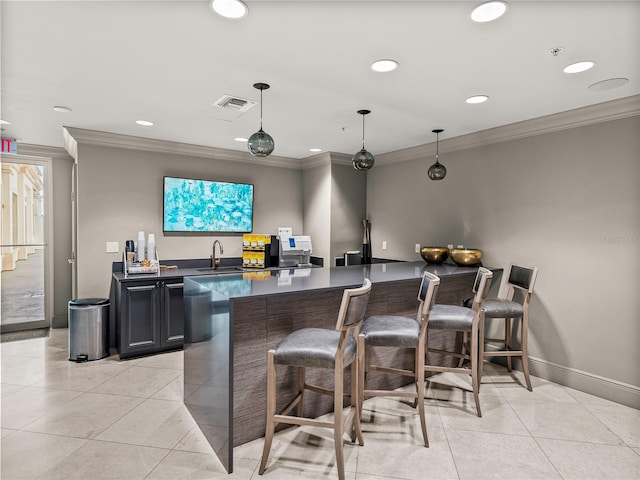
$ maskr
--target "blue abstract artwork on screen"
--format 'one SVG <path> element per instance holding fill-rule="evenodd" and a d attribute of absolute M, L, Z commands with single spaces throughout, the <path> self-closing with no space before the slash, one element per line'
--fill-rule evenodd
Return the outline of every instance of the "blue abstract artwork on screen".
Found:
<path fill-rule="evenodd" d="M 168 177 L 164 177 L 163 231 L 167 232 L 229 232 L 246 233 L 252 231 L 253 208 L 253 185 L 247 184 L 220 182 L 192 179 Z"/>

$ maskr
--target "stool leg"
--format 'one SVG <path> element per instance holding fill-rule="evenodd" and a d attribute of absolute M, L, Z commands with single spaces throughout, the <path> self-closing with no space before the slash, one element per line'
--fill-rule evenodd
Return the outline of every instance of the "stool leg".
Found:
<path fill-rule="evenodd" d="M 265 439 L 261 461 L 259 469 L 259 474 L 262 475 L 266 468 L 267 462 L 271 447 L 276 424 L 274 420 L 274 417 L 276 413 L 276 373 L 274 359 L 274 350 L 269 350 L 267 358 L 267 409 L 266 416 Z"/>
<path fill-rule="evenodd" d="M 360 398 L 361 390 L 359 390 L 359 385 L 360 381 L 359 376 L 359 363 L 356 358 L 352 363 L 351 368 L 351 408 L 354 412 L 351 439 L 353 443 L 357 437 L 360 446 L 364 446 L 364 442 L 362 434 L 360 418 L 360 406 L 361 402 Z"/>
<path fill-rule="evenodd" d="M 299 402 L 297 406 L 297 414 L 300 418 L 304 416 L 304 404 L 305 382 L 306 381 L 305 374 L 305 367 L 298 367 L 298 393 L 300 397 Z"/>
<path fill-rule="evenodd" d="M 417 396 L 416 401 L 421 423 L 423 438 L 425 447 L 429 447 L 428 435 L 427 434 L 425 414 L 424 396 L 425 384 L 425 372 L 424 368 L 425 360 L 425 341 L 420 341 L 415 351 L 416 358 L 415 373 L 415 380 L 417 388 Z"/>
<path fill-rule="evenodd" d="M 464 331 L 462 337 L 461 356 L 458 361 L 457 368 L 461 368 L 463 365 L 465 358 L 463 356 L 467 354 L 466 350 L 466 346 L 468 341 L 468 332 Z"/>
<path fill-rule="evenodd" d="M 334 377 L 334 439 L 336 458 L 336 464 L 338 471 L 338 476 L 339 480 L 344 480 L 345 476 L 344 465 L 343 442 L 343 371 L 343 363 L 337 358 L 336 363 Z"/>
<path fill-rule="evenodd" d="M 472 331 L 471 340 L 471 350 L 470 354 L 472 383 L 473 392 L 477 411 L 477 416 L 482 418 L 482 416 L 479 398 L 479 381 L 478 374 L 479 376 L 478 355 L 478 329 L 474 328 Z"/>
<path fill-rule="evenodd" d="M 365 378 L 366 372 L 367 357 L 366 353 L 365 336 L 363 335 L 358 335 L 358 342 L 357 352 L 358 370 L 358 415 L 362 415 L 364 397 L 364 393 L 366 382 Z"/>
<path fill-rule="evenodd" d="M 512 332 L 511 325 L 511 318 L 505 318 L 505 347 L 506 351 L 512 350 L 511 344 Z M 512 360 L 511 356 L 507 356 L 507 367 L 509 372 L 513 371 L 512 370 Z"/>
<path fill-rule="evenodd" d="M 423 358 L 421 363 L 420 359 L 419 349 L 417 346 L 415 352 L 414 365 L 416 392 L 416 396 L 413 403 L 413 408 L 418 408 L 418 403 L 420 388 L 418 380 L 419 371 L 422 373 L 422 394 L 424 399 L 424 348 L 423 351 Z"/>
<path fill-rule="evenodd" d="M 521 359 L 523 367 L 523 371 L 525 378 L 528 390 L 532 392 L 532 386 L 529 375 L 528 354 L 527 344 L 528 340 L 528 314 L 525 310 L 522 320 L 521 343 L 521 348 L 522 354 Z"/>
<path fill-rule="evenodd" d="M 479 342 L 478 340 L 479 348 L 479 353 L 478 357 L 479 363 L 479 379 L 478 377 L 479 384 L 479 388 L 481 385 L 481 381 L 483 373 L 484 362 L 485 358 L 485 332 L 484 311 L 480 311 L 479 328 Z"/>

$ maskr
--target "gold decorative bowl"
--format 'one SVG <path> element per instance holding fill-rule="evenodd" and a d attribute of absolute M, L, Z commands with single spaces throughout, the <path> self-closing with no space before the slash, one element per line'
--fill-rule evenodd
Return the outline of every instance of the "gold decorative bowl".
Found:
<path fill-rule="evenodd" d="M 449 249 L 445 247 L 422 247 L 420 250 L 420 254 L 425 261 L 430 264 L 442 264 L 449 256 Z"/>
<path fill-rule="evenodd" d="M 459 266 L 473 266 L 479 264 L 483 256 L 482 250 L 476 249 L 451 249 L 450 252 L 451 259 Z"/>

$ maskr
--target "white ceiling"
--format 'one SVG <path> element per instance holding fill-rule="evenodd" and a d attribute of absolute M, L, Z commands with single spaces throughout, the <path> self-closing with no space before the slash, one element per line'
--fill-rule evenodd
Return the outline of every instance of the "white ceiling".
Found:
<path fill-rule="evenodd" d="M 640 1 L 511 1 L 507 15 L 492 23 L 476 24 L 468 18 L 475 1 L 246 1 L 251 12 L 244 20 L 227 20 L 212 13 L 207 1 L 1 1 L 1 118 L 12 123 L 3 127 L 2 135 L 28 144 L 63 146 L 62 126 L 66 126 L 245 151 L 246 144 L 233 141 L 234 136 L 248 137 L 259 128 L 259 104 L 232 122 L 220 119 L 212 103 L 225 94 L 259 101 L 259 92 L 251 86 L 257 81 L 272 84 L 264 94 L 264 129 L 276 139 L 275 155 L 294 158 L 307 158 L 311 147 L 351 154 L 361 148 L 362 119 L 355 111 L 365 108 L 373 110 L 366 120 L 366 148 L 375 155 L 434 141 L 433 128 L 444 128 L 444 139 L 640 93 Z M 591 83 L 615 77 L 630 78 L 626 86 L 597 93 L 586 89 Z M 385 57 L 399 61 L 399 70 L 385 74 L 372 72 L 370 62 Z M 573 76 L 561 72 L 564 66 L 579 60 L 595 60 L 595 68 Z M 488 103 L 469 106 L 464 99 L 477 93 L 491 96 Z M 55 104 L 72 108 L 72 113 L 53 112 Z M 138 118 L 155 122 L 152 128 L 134 124 Z M 559 45 L 565 49 L 555 58 L 548 50 Z"/>

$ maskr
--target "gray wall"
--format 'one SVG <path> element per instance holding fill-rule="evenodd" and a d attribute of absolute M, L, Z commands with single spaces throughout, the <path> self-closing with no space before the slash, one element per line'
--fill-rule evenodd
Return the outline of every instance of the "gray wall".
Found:
<path fill-rule="evenodd" d="M 67 326 L 68 302 L 72 298 L 71 285 L 71 266 L 68 261 L 71 256 L 72 217 L 71 212 L 71 175 L 74 160 L 65 153 L 54 157 L 52 161 L 53 213 L 53 224 L 52 222 L 54 240 L 53 251 L 53 274 L 54 278 L 53 289 L 53 309 L 52 324 L 54 328 Z"/>
<path fill-rule="evenodd" d="M 224 244 L 224 257 L 241 257 L 241 235 L 183 235 L 165 236 L 162 232 L 162 180 L 165 175 L 251 183 L 255 184 L 254 211 L 254 233 L 275 233 L 278 226 L 287 225 L 300 232 L 302 228 L 302 175 L 300 170 L 174 154 L 143 151 L 111 147 L 79 144 L 78 152 L 78 297 L 108 297 L 112 262 L 120 261 L 125 240 L 130 239 L 137 240 L 137 231 L 142 230 L 147 234 L 154 233 L 160 259 L 208 258 L 211 254 L 212 242 L 218 237 Z M 120 254 L 105 254 L 106 241 L 119 241 Z"/>
<path fill-rule="evenodd" d="M 331 236 L 331 167 L 328 154 L 324 154 L 323 158 L 324 162 L 316 167 L 306 169 L 302 172 L 303 200 L 303 233 L 312 237 L 313 255 L 324 258 L 324 267 L 332 266 L 329 260 Z M 294 227 L 294 235 L 298 233 Z"/>
<path fill-rule="evenodd" d="M 366 217 L 367 171 L 356 171 L 351 165 L 332 163 L 331 170 L 331 247 L 330 258 L 333 267 L 334 258 L 342 255 L 348 250 L 362 250 L 363 229 L 362 222 Z"/>
<path fill-rule="evenodd" d="M 372 223 L 373 253 L 380 255 L 381 240 L 388 241 L 388 257 L 409 260 L 421 258 L 414 251 L 414 243 L 437 245 L 457 244 L 484 249 L 486 265 L 508 268 L 511 263 L 540 267 L 530 317 L 530 354 L 538 371 L 559 382 L 605 393 L 610 386 L 634 396 L 637 407 L 640 379 L 640 350 L 637 346 L 640 335 L 640 310 L 638 301 L 640 253 L 640 117 L 628 118 L 449 153 L 441 148 L 440 160 L 448 169 L 447 177 L 439 183 L 427 180 L 426 171 L 433 158 L 377 166 L 368 173 L 367 206 Z"/>
<path fill-rule="evenodd" d="M 345 156 L 341 154 L 327 153 L 314 157 L 314 161 L 318 164 L 303 171 L 304 218 L 304 233 L 312 236 L 314 255 L 324 258 L 325 267 L 335 267 L 335 257 L 342 256 L 348 250 L 361 250 L 363 232 L 361 222 L 366 217 L 366 172 L 355 171 L 350 164 L 345 164 Z"/>

